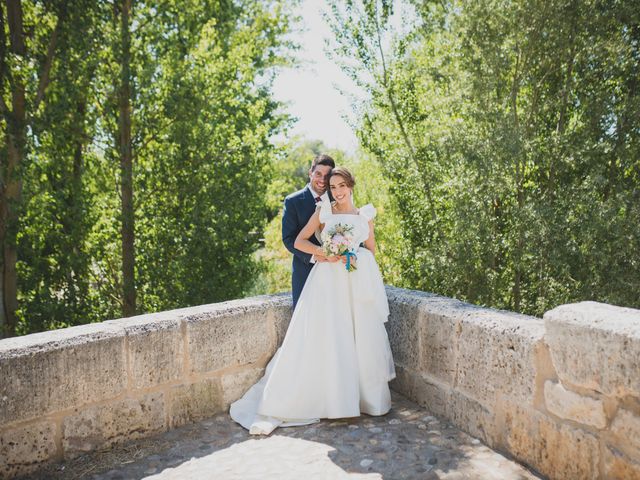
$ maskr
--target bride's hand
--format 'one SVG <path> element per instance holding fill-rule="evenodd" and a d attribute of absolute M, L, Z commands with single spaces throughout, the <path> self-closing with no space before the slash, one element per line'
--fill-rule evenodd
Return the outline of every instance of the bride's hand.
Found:
<path fill-rule="evenodd" d="M 353 265 L 351 266 L 356 267 L 357 263 L 357 257 L 354 255 L 352 255 L 350 261 L 350 265 Z M 342 255 L 339 257 L 343 264 L 346 265 L 347 261 L 347 257 L 346 255 Z"/>

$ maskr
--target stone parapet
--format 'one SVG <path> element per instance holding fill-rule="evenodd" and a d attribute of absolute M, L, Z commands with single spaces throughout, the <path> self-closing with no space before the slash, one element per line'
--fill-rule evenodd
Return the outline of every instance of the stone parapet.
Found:
<path fill-rule="evenodd" d="M 494 448 L 504 452 L 550 479 L 640 479 L 640 311 L 589 302 L 565 305 L 546 313 L 543 319 L 480 307 L 428 293 L 387 287 L 391 314 L 387 326 L 398 374 L 391 387 Z M 289 294 L 251 298 L 91 324 L 0 341 L 0 479 L 32 472 L 45 464 L 132 439 L 147 436 L 224 411 L 264 374 L 264 367 L 283 339 L 292 314 Z"/>
<path fill-rule="evenodd" d="M 224 411 L 253 383 L 262 375 L 265 366 L 282 340 L 291 315 L 291 300 L 288 294 L 252 298 L 138 316 L 0 340 L 0 478 L 10 478 L 37 470 L 45 463 L 60 460 L 125 441 L 146 436 Z"/>
<path fill-rule="evenodd" d="M 398 374 L 392 385 L 394 389 L 484 441 L 487 445 L 507 453 L 546 477 L 554 479 L 640 479 L 640 311 L 591 302 L 564 305 L 546 313 L 543 319 L 480 307 L 436 295 L 388 287 L 387 291 L 392 305 L 388 327 Z"/>

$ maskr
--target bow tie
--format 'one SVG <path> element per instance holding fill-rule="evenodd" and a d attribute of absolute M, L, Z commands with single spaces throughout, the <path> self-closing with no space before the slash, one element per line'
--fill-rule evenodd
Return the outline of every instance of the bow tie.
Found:
<path fill-rule="evenodd" d="M 315 202 L 317 203 L 321 201 L 321 197 L 320 196 L 316 196 L 318 197 L 315 197 Z"/>

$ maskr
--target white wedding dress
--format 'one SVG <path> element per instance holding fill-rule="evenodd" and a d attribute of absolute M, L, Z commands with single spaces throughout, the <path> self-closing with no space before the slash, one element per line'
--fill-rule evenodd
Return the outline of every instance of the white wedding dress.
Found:
<path fill-rule="evenodd" d="M 320 220 L 326 230 L 337 223 L 354 225 L 353 246 L 357 253 L 357 270 L 348 273 L 343 262 L 321 262 L 313 267 L 303 289 L 282 344 L 268 364 L 264 376 L 230 407 L 231 418 L 254 434 L 269 434 L 278 426 L 304 425 L 316 422 L 321 418 L 358 417 L 362 412 L 372 415 L 383 415 L 391 409 L 391 402 L 388 382 L 395 377 L 395 370 L 385 325 L 389 312 L 386 294 L 381 275 L 372 253 L 359 245 L 367 239 L 369 232 L 368 221 L 375 216 L 375 209 L 371 204 L 361 207 L 358 214 L 334 214 L 327 199 L 320 205 Z"/>

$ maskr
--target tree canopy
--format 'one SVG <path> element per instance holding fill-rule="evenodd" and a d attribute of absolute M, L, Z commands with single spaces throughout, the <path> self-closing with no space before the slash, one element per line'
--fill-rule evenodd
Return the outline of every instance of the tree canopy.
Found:
<path fill-rule="evenodd" d="M 412 3 L 418 20 L 399 34 L 392 24 L 394 1 L 368 0 L 333 3 L 330 22 L 334 30 L 334 51 L 348 73 L 369 92 L 369 99 L 361 106 L 363 119 L 358 132 L 363 147 L 378 159 L 399 212 L 406 247 L 396 260 L 402 264 L 402 284 L 474 302 L 538 315 L 558 304 L 585 299 L 640 307 L 640 72 L 640 9 L 635 1 L 485 0 Z"/>
<path fill-rule="evenodd" d="M 293 20 L 289 2 L 248 0 L 70 1 L 7 0 L 0 8 L 0 66 L 2 193 L 2 329 L 6 334 L 23 333 L 144 312 L 210 302 L 241 296 L 251 287 L 256 266 L 251 253 L 259 247 L 272 161 L 279 153 L 270 138 L 288 123 L 270 92 L 275 68 L 288 63 L 292 46 L 286 36 Z"/>
<path fill-rule="evenodd" d="M 0 332 L 7 336 L 141 313 L 289 289 L 289 256 L 280 244 L 279 217 L 283 196 L 305 185 L 311 158 L 327 149 L 321 142 L 295 139 L 275 144 L 291 121 L 271 93 L 275 71 L 292 62 L 293 3 L 282 0 L 6 0 L 0 4 Z M 333 32 L 327 51 L 367 94 L 355 107 L 361 151 L 354 156 L 328 151 L 357 174 L 356 204 L 373 202 L 380 211 L 376 223 L 379 263 L 387 283 L 460 298 L 475 303 L 537 315 L 559 304 L 587 299 L 640 308 L 640 9 L 635 0 L 459 0 L 449 1 L 331 0 L 327 19 Z"/>

